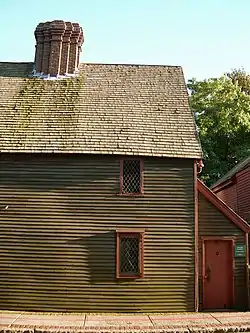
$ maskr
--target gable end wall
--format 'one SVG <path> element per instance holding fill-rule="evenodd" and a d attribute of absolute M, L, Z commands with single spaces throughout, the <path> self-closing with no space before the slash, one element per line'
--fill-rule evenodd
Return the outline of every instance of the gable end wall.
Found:
<path fill-rule="evenodd" d="M 0 309 L 17 310 L 50 311 L 117 312 L 141 312 L 194 311 L 194 181 L 193 160 L 178 159 L 144 158 L 144 197 L 119 197 L 119 182 L 120 160 L 119 156 L 2 154 L 0 162 L 0 233 L 1 237 L 0 248 L 1 253 L 0 262 L 1 269 L 0 282 Z M 115 262 L 115 229 L 120 228 L 139 228 L 145 228 L 144 278 L 136 280 L 117 280 Z"/>

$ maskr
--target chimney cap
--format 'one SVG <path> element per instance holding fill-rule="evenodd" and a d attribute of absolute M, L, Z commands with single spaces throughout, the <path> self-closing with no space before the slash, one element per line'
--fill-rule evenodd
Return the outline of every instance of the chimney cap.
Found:
<path fill-rule="evenodd" d="M 49 26 L 49 30 L 53 33 L 57 33 L 62 34 L 60 33 L 66 29 L 66 25 L 64 21 L 60 20 L 55 20 L 51 22 L 50 22 Z"/>
<path fill-rule="evenodd" d="M 72 22 L 67 21 L 66 23 L 65 21 L 66 26 L 66 30 L 72 30 L 73 29 L 73 25 Z"/>
<path fill-rule="evenodd" d="M 42 35 L 44 27 L 44 24 L 46 23 L 41 22 L 43 23 L 39 23 L 36 28 L 34 32 L 35 37 L 38 38 L 36 37 Z"/>
<path fill-rule="evenodd" d="M 73 35 L 74 37 L 77 36 L 77 38 L 80 32 L 80 27 L 78 23 L 72 23 L 73 27 Z"/>
<path fill-rule="evenodd" d="M 49 32 L 49 30 L 50 22 L 48 21 L 44 23 L 43 26 L 42 30 L 44 34 L 50 33 Z"/>
<path fill-rule="evenodd" d="M 82 45 L 84 41 L 84 36 L 82 27 L 80 27 L 80 32 L 79 41 L 78 41 L 80 46 L 82 46 Z"/>
<path fill-rule="evenodd" d="M 65 22 L 65 26 L 66 25 L 64 34 L 65 34 L 70 36 L 73 30 L 73 26 L 71 22 Z"/>

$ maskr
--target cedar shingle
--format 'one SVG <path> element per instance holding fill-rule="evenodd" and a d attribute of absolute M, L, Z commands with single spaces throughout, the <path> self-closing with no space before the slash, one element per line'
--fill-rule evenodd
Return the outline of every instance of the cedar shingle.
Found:
<path fill-rule="evenodd" d="M 134 155 L 201 158 L 201 148 L 196 133 L 194 119 L 188 104 L 187 91 L 181 67 L 169 66 L 80 64 L 80 77 L 66 80 L 44 80 L 27 77 L 27 73 L 31 71 L 32 63 L 0 63 L 0 109 L 1 113 L 0 132 L 0 152 L 61 152 L 105 154 L 103 153 Z"/>

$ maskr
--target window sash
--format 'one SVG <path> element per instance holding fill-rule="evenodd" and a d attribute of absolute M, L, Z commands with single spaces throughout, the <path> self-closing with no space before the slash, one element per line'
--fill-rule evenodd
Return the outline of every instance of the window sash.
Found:
<path fill-rule="evenodd" d="M 116 247 L 116 277 L 119 278 L 143 278 L 144 274 L 144 232 L 119 232 L 118 230 L 117 234 Z M 138 271 L 137 273 L 133 272 L 121 272 L 121 242 L 122 238 L 136 238 L 139 240 L 138 249 Z"/>
<path fill-rule="evenodd" d="M 142 159 L 140 158 L 136 158 L 130 157 L 132 158 L 122 158 L 120 161 L 120 194 L 123 195 L 130 196 L 134 196 L 144 194 L 144 163 Z M 130 192 L 124 191 L 124 161 L 128 161 L 131 160 L 139 161 L 140 165 L 140 180 L 139 191 L 137 192 Z"/>

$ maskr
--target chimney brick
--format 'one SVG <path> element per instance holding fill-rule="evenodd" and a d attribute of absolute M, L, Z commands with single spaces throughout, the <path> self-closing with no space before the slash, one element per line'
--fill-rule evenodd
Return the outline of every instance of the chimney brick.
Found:
<path fill-rule="evenodd" d="M 63 36 L 62 43 L 61 62 L 60 70 L 60 74 L 63 75 L 67 73 L 68 71 L 69 58 L 70 46 L 70 38 L 72 33 L 73 27 L 72 23 L 70 22 L 66 22 L 66 29 Z"/>
<path fill-rule="evenodd" d="M 36 44 L 35 63 L 35 68 L 36 72 L 40 73 L 42 70 L 43 49 L 44 45 L 44 34 L 43 36 L 44 23 L 40 23 L 36 28 L 35 32 Z"/>
<path fill-rule="evenodd" d="M 77 58 L 77 62 L 76 66 L 78 70 L 80 60 L 80 56 L 82 49 L 82 45 L 84 41 L 83 29 L 80 26 L 80 34 L 78 42 L 78 49 Z"/>
<path fill-rule="evenodd" d="M 40 73 L 45 76 L 49 75 L 54 76 L 69 74 L 75 74 L 79 64 L 81 49 L 84 40 L 83 31 L 78 23 L 65 22 L 61 20 L 53 20 L 55 21 L 42 23 L 38 24 L 34 33 L 36 40 L 35 67 L 36 73 Z"/>
<path fill-rule="evenodd" d="M 46 22 L 44 25 L 43 29 L 44 41 L 43 51 L 42 68 L 42 73 L 46 75 L 48 74 L 49 70 L 50 51 L 50 33 L 49 28 L 50 22 Z"/>
<path fill-rule="evenodd" d="M 62 37 L 65 31 L 66 25 L 64 21 L 54 20 L 56 21 L 52 21 L 49 27 L 50 32 L 51 36 L 50 55 L 49 64 L 49 74 L 52 76 L 56 76 L 59 74 L 60 70 L 61 57 L 62 45 Z"/>
<path fill-rule="evenodd" d="M 73 23 L 73 30 L 71 35 L 70 44 L 69 60 L 68 71 L 69 74 L 74 74 L 76 70 L 77 63 L 78 49 L 78 42 L 80 35 L 80 27 L 78 23 Z"/>

